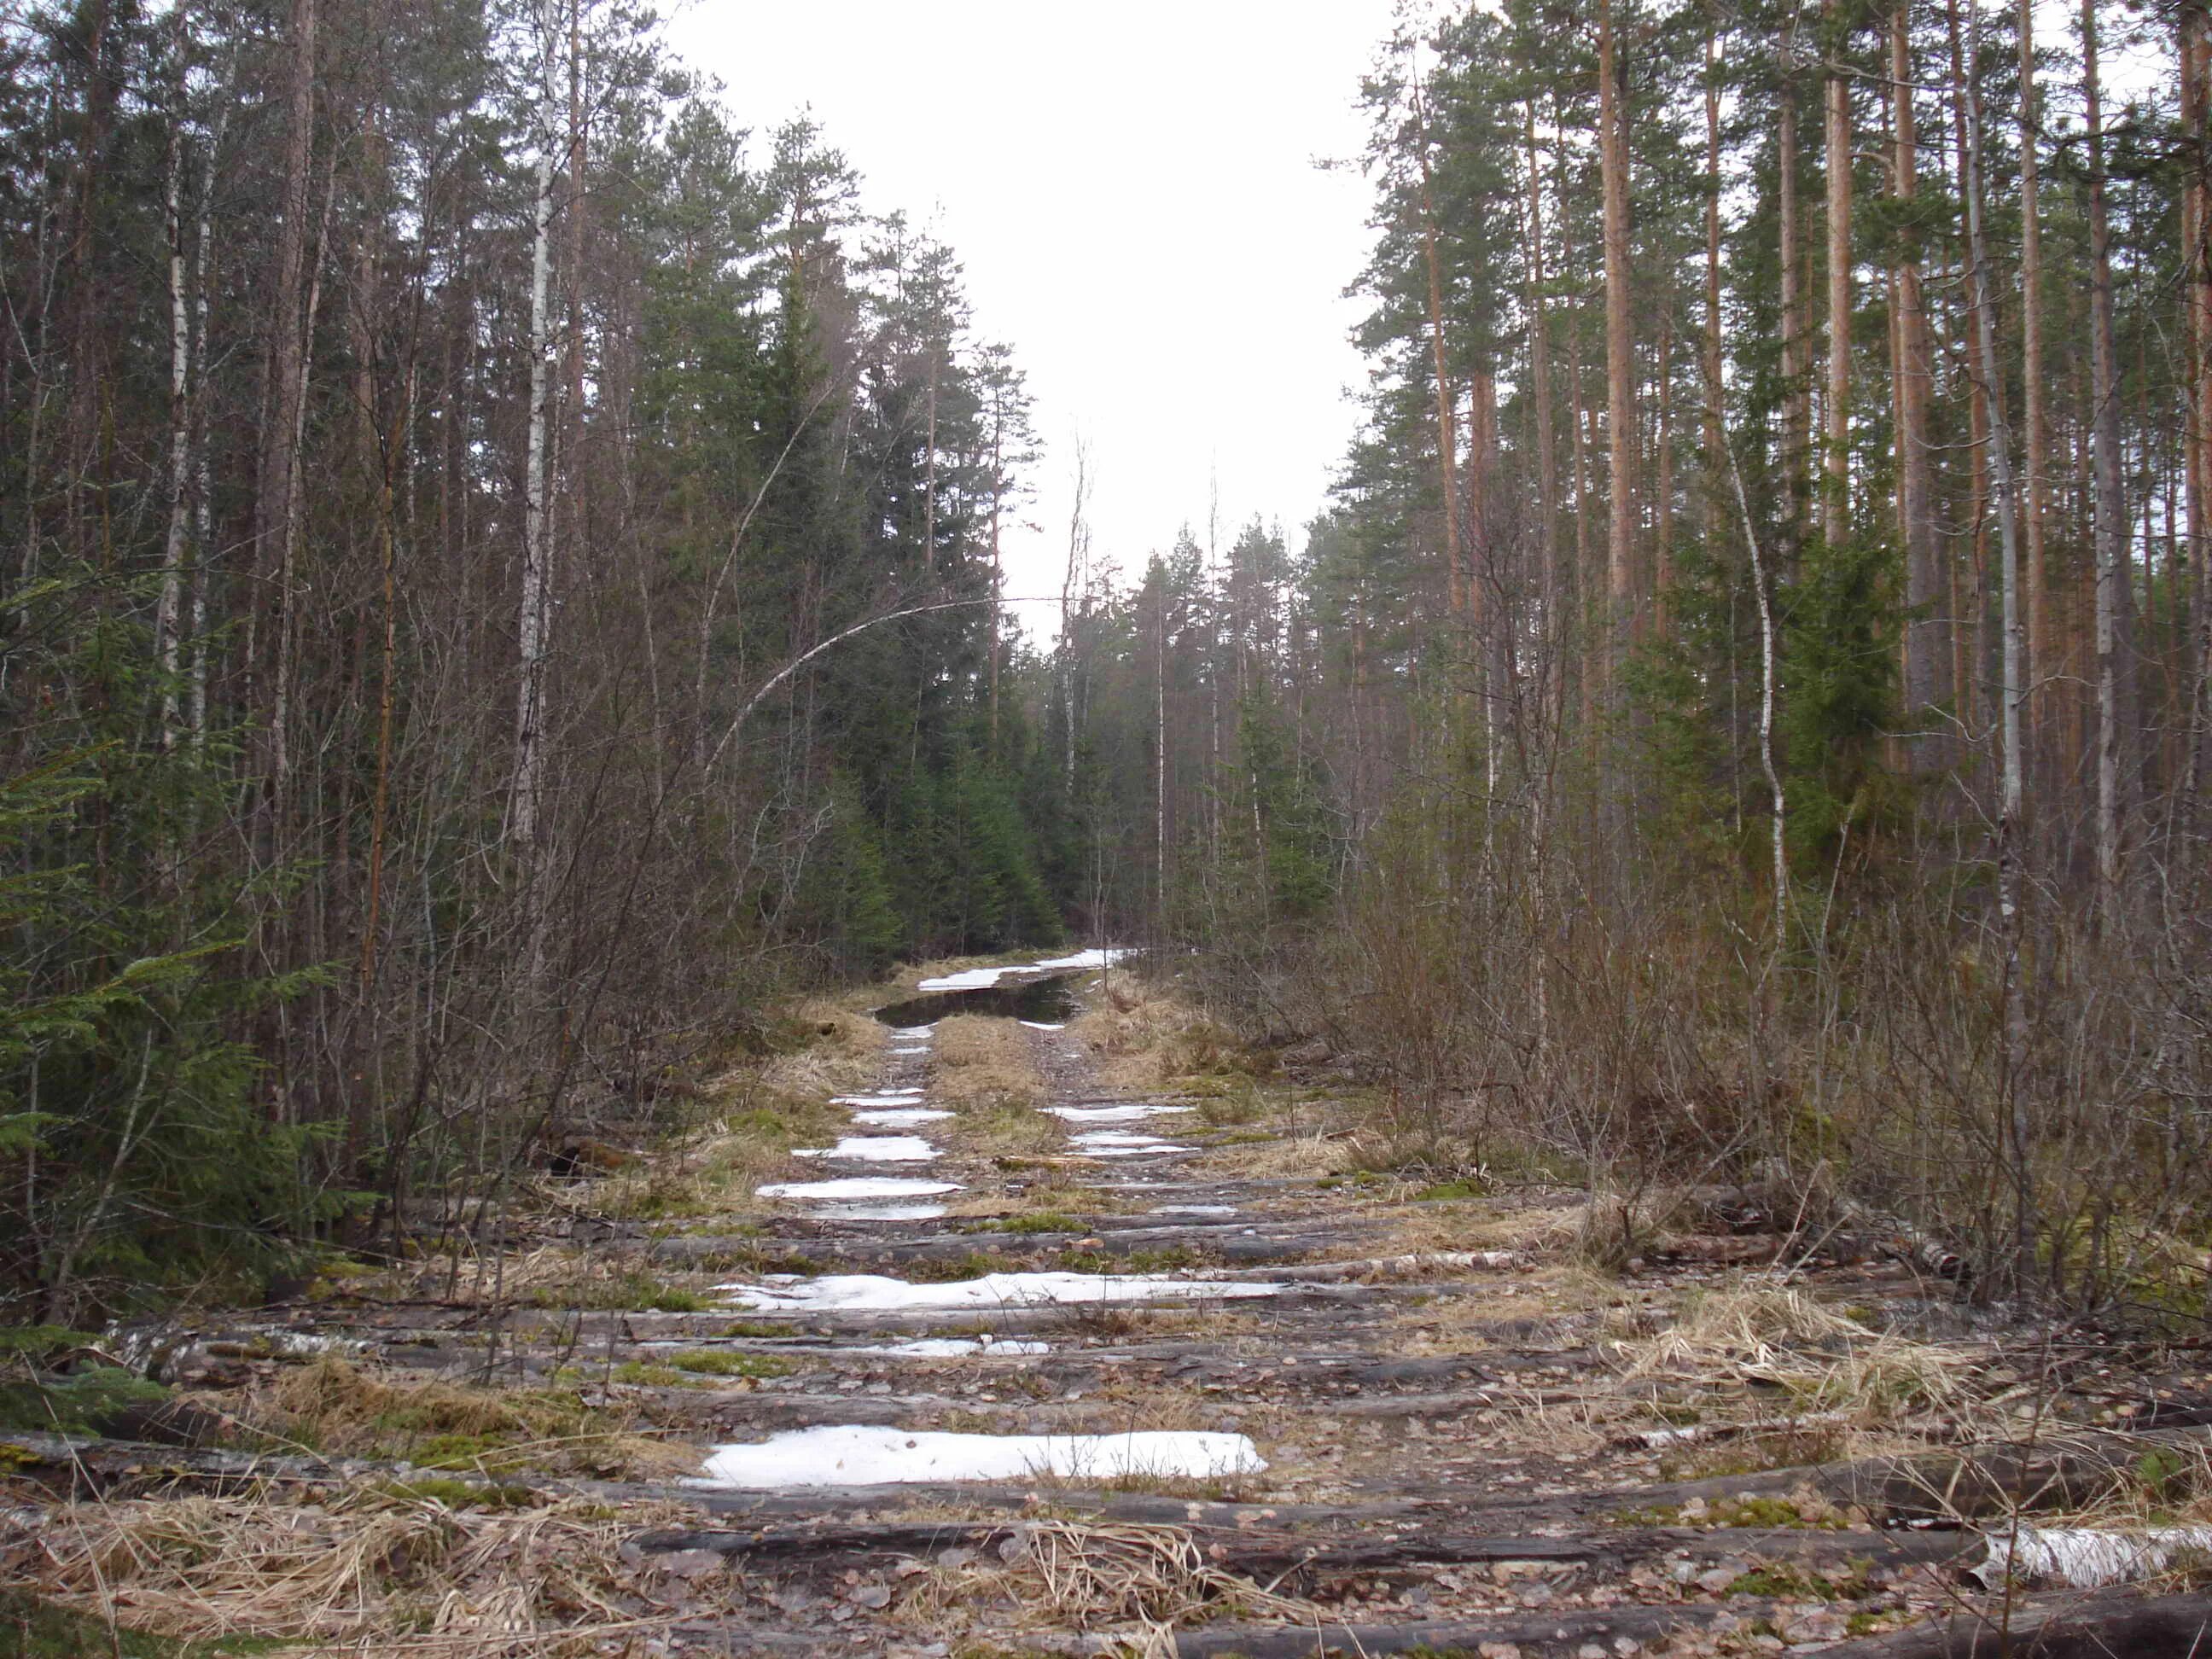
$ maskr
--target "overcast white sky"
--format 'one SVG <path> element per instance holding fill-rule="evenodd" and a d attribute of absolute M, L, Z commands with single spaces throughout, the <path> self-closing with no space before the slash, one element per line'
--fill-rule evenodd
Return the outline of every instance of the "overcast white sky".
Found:
<path fill-rule="evenodd" d="M 1009 593 L 1057 594 L 1066 547 L 1076 434 L 1092 451 L 1094 556 L 1112 556 L 1131 574 L 1188 520 L 1203 539 L 1212 475 L 1218 475 L 1224 543 L 1254 514 L 1282 521 L 1295 546 L 1357 422 L 1346 394 L 1364 374 L 1347 337 L 1359 307 L 1339 297 L 1364 258 L 1368 188 L 1356 173 L 1321 173 L 1315 159 L 1357 155 L 1364 135 L 1352 101 L 1391 21 L 1391 0 L 1322 0 L 1302 6 L 1231 0 L 1130 0 L 1085 6 L 1054 0 L 823 0 L 776 6 L 697 0 L 670 27 L 681 57 L 725 82 L 734 113 L 759 133 L 806 106 L 864 178 L 864 205 L 933 225 L 963 262 L 978 332 L 1009 342 L 1028 376 L 1043 448 L 1027 527 L 1007 539 Z"/>

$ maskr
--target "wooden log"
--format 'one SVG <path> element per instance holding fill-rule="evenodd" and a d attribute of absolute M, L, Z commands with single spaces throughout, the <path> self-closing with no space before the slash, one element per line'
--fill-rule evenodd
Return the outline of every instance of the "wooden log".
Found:
<path fill-rule="evenodd" d="M 1320 1627 L 1228 1626 L 1204 1626 L 1176 1632 L 1176 1659 L 1324 1659 L 1324 1656 L 1475 1651 L 1483 1644 L 1512 1644 L 1527 1659 L 1574 1655 L 1587 1643 L 1606 1647 L 1623 1636 L 1647 1644 L 1678 1631 L 1702 1628 L 1728 1615 L 1746 1621 L 1771 1614 L 1772 1602 L 1741 1597 L 1729 1602 L 1566 1610 L 1555 1613 L 1503 1613 L 1493 1619 L 1384 1625 L 1325 1625 Z"/>
<path fill-rule="evenodd" d="M 1185 1528 L 1211 1565 L 1269 1582 L 1291 1577 L 1303 1583 L 1335 1574 L 1386 1574 L 1415 1568 L 1517 1561 L 1597 1565 L 1608 1572 L 1676 1554 L 1702 1559 L 1784 1560 L 1819 1569 L 1863 1561 L 1884 1565 L 1972 1564 L 1984 1553 L 1979 1534 L 1953 1532 L 1840 1532 L 1793 1528 L 1698 1529 L 1656 1528 L 1567 1536 L 1428 1532 L 1318 1534 L 1232 1528 Z M 751 1568 L 834 1574 L 853 1566 L 933 1557 L 947 1549 L 996 1550 L 1025 1534 L 1024 1521 L 1001 1521 L 770 1525 L 746 1530 L 662 1528 L 634 1536 L 628 1546 L 644 1554 L 703 1551 L 744 1561 Z"/>
<path fill-rule="evenodd" d="M 2130 1589 L 2039 1596 L 2014 1601 L 2008 1614 L 1997 1605 L 1887 1634 L 1844 1643 L 1824 1650 L 1825 1659 L 2176 1659 L 2212 1652 L 2212 1595 L 2193 1593 L 2148 1597 Z"/>

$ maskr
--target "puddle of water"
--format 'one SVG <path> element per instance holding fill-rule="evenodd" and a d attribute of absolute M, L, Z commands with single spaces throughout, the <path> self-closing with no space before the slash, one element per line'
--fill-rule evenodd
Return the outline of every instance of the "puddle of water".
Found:
<path fill-rule="evenodd" d="M 1281 1283 L 1263 1281 L 1218 1281 L 1150 1275 L 1121 1276 L 1042 1272 L 990 1274 L 973 1280 L 918 1284 L 877 1275 L 831 1275 L 763 1285 L 730 1284 L 717 1288 L 734 1297 L 738 1305 L 762 1310 L 828 1311 L 899 1311 L 1273 1297 L 1283 1290 Z"/>
<path fill-rule="evenodd" d="M 918 1199 L 936 1197 L 962 1190 L 957 1183 L 909 1178 L 876 1176 L 854 1176 L 814 1182 L 772 1183 L 757 1188 L 755 1194 L 762 1198 L 833 1200 L 879 1199 Z"/>
<path fill-rule="evenodd" d="M 793 1149 L 793 1157 L 879 1163 L 908 1163 L 932 1161 L 940 1155 L 938 1148 L 921 1137 L 907 1135 L 844 1137 L 834 1147 L 823 1149 Z"/>
<path fill-rule="evenodd" d="M 871 1108 L 878 1107 L 911 1106 L 925 1096 L 925 1090 L 917 1086 L 867 1093 L 833 1097 L 830 1103 L 842 1106 Z"/>
<path fill-rule="evenodd" d="M 1180 1216 L 1199 1218 L 1224 1218 L 1236 1216 L 1237 1208 L 1232 1206 L 1194 1205 L 1169 1205 L 1153 1208 L 1150 1214 L 1165 1217 Z"/>
<path fill-rule="evenodd" d="M 919 1482 L 1018 1480 L 1046 1474 L 1078 1480 L 1103 1480 L 1133 1475 L 1204 1478 L 1262 1471 L 1267 1467 L 1251 1439 L 1240 1434 L 1184 1431 L 1153 1431 L 1098 1436 L 1007 1436 L 915 1431 L 874 1425 L 830 1425 L 786 1431 L 761 1443 L 717 1447 L 696 1484 L 753 1488 L 866 1486 Z"/>
<path fill-rule="evenodd" d="M 1144 1104 L 1140 1103 L 1090 1108 L 1054 1106 L 1043 1108 L 1048 1114 L 1073 1123 L 1105 1124 L 1137 1121 L 1156 1116 L 1191 1112 L 1194 1109 L 1185 1106 Z"/>
<path fill-rule="evenodd" d="M 933 1018 L 963 1013 L 1012 1018 L 1024 1022 L 1063 1021 L 1076 1011 L 1068 975 L 1002 987 L 994 983 L 998 975 L 1018 969 L 969 969 L 970 973 L 992 976 L 955 986 L 949 981 L 965 978 L 960 974 L 924 983 L 927 994 L 878 1010 L 875 1018 L 895 1025 L 903 1020 L 924 1017 Z"/>
<path fill-rule="evenodd" d="M 1049 1343 L 1031 1340 L 995 1340 L 986 1336 L 974 1339 L 928 1338 L 890 1345 L 854 1347 L 841 1352 L 862 1354 L 911 1357 L 962 1357 L 979 1354 L 1036 1356 L 1050 1352 Z"/>
<path fill-rule="evenodd" d="M 955 1114 L 945 1109 L 915 1108 L 855 1110 L 852 1118 L 856 1124 L 884 1127 L 913 1127 L 927 1122 L 951 1118 Z"/>

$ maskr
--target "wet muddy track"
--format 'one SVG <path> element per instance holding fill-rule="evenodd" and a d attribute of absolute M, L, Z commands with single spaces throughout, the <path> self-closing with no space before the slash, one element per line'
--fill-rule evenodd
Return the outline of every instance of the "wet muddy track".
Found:
<path fill-rule="evenodd" d="M 1790 1431 L 1811 1408 L 1753 1377 L 1713 1382 L 1629 1368 L 1622 1356 L 1667 1319 L 1684 1285 L 1726 1279 L 1695 1255 L 1595 1288 L 1543 1242 L 1501 1248 L 1480 1225 L 1565 1209 L 1573 1194 L 1542 1192 L 1464 1206 L 1466 1240 L 1432 1206 L 1395 1202 L 1268 1160 L 1297 1132 L 1267 1117 L 1224 1125 L 1190 1101 L 1102 1085 L 1063 1000 L 1095 979 L 1063 973 L 1048 1006 L 1019 985 L 963 990 L 1005 1001 L 1055 1108 L 1184 1107 L 1115 1125 L 1139 1139 L 1084 1149 L 1085 1119 L 1065 1121 L 1042 1211 L 1036 1159 L 958 1156 L 940 1119 L 853 1127 L 853 1141 L 920 1140 L 929 1156 L 892 1164 L 845 1140 L 817 1150 L 823 1181 L 919 1177 L 957 1188 L 960 1214 L 868 1216 L 869 1200 L 780 1198 L 766 1225 L 678 1231 L 577 1216 L 576 1240 L 681 1271 L 727 1273 L 718 1305 L 704 1312 L 548 1311 L 506 1322 L 493 1360 L 514 1384 L 702 1353 L 726 1355 L 733 1375 L 631 1385 L 668 1431 L 694 1444 L 705 1481 L 593 1489 L 679 1499 L 693 1519 L 638 1531 L 624 1553 L 720 1576 L 718 1611 L 672 1620 L 654 1652 L 937 1654 L 1116 1651 L 1166 1654 L 1774 1652 L 1883 1654 L 1975 1594 L 1956 1575 L 1983 1547 L 1969 1521 L 2027 1488 L 2065 1493 L 2140 1455 L 2142 1443 L 1953 1449 L 1907 1443 L 1875 1457 L 1837 1457 L 1831 1437 Z M 487 1334 L 478 1311 L 421 1305 L 301 1313 L 296 1323 L 400 1372 L 484 1374 Z M 885 1011 L 896 1030 L 863 1111 L 935 1110 L 934 1000 L 925 995 Z M 1865 1319 L 1910 1297 L 1900 1268 L 1864 1261 L 1808 1265 L 1798 1283 Z M 1703 1423 L 1723 1453 L 1669 1452 L 1653 1438 Z M 1089 1200 L 1059 1224 L 1060 1192 Z M 97 1456 L 72 1478 L 99 1486 Z"/>

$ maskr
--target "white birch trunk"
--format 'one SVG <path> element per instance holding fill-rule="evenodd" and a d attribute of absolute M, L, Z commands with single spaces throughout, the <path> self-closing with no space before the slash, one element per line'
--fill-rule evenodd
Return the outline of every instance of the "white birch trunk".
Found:
<path fill-rule="evenodd" d="M 532 978 L 538 978 L 542 895 L 537 890 L 544 774 L 544 722 L 550 580 L 551 271 L 551 243 L 556 214 L 554 117 L 558 29 L 550 5 L 542 5 L 538 21 L 540 50 L 538 159 L 536 168 L 529 346 L 530 372 L 524 538 L 517 633 L 518 677 L 510 830 L 525 882 L 527 927 L 532 944 Z"/>
<path fill-rule="evenodd" d="M 189 520 L 191 458 L 190 410 L 191 316 L 186 286 L 185 236 L 182 216 L 183 114 L 180 107 L 170 126 L 165 183 L 165 228 L 168 246 L 167 272 L 170 303 L 170 377 L 167 523 L 155 620 L 156 652 L 163 678 L 160 700 L 161 743 L 165 750 L 175 742 L 179 718 L 179 674 Z"/>

